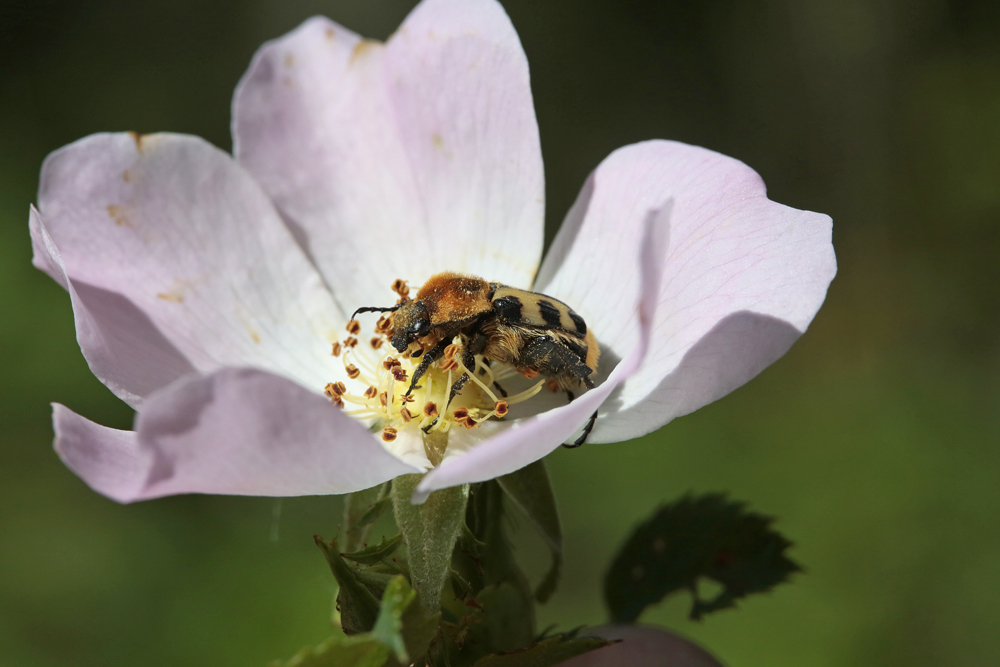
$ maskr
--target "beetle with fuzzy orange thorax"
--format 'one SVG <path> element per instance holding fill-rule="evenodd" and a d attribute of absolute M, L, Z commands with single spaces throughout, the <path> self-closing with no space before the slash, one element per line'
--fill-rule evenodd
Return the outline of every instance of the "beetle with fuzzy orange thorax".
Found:
<path fill-rule="evenodd" d="M 431 365 L 442 357 L 456 335 L 461 338 L 461 361 L 466 369 L 476 369 L 475 356 L 481 354 L 484 360 L 508 364 L 527 377 L 542 376 L 553 381 L 573 400 L 574 392 L 594 386 L 592 375 L 596 370 L 600 352 L 595 338 L 582 318 L 563 302 L 548 296 L 453 272 L 444 272 L 433 276 L 420 288 L 414 300 L 404 295 L 394 307 L 360 307 L 352 317 L 365 312 L 393 312 L 391 343 L 401 353 L 410 350 L 413 357 L 424 355 L 405 394 L 410 394 Z M 571 447 L 582 445 L 592 429 L 597 415 L 595 411 L 580 436 Z M 470 378 L 464 371 L 452 387 L 449 403 Z"/>

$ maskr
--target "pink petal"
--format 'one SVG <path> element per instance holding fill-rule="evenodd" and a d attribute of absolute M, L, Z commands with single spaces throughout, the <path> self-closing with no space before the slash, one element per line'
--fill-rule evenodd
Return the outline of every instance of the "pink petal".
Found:
<path fill-rule="evenodd" d="M 501 6 L 492 0 L 423 0 L 386 45 L 366 40 L 323 18 L 312 19 L 293 32 L 260 48 L 233 101 L 235 155 L 252 171 L 292 225 L 343 305 L 349 307 L 390 305 L 395 298 L 388 286 L 398 277 L 417 287 L 435 272 L 450 270 L 473 273 L 514 285 L 529 286 L 539 263 L 543 239 L 544 187 L 541 156 L 526 59 L 517 36 Z"/>
<path fill-rule="evenodd" d="M 331 340 L 339 336 L 345 320 L 325 287 L 259 187 L 229 156 L 200 139 L 178 135 L 141 136 L 124 134 L 91 135 L 50 155 L 43 166 L 39 199 L 41 213 L 31 225 L 38 228 L 43 221 L 50 243 L 36 241 L 36 264 L 66 284 L 51 255 L 60 253 L 65 275 L 76 285 L 75 306 L 88 308 L 93 330 L 107 335 L 80 337 L 81 346 L 96 374 L 121 395 L 126 390 L 140 398 L 177 377 L 176 367 L 181 361 L 204 373 L 228 365 L 251 365 L 279 372 L 319 390 L 344 371 L 329 355 Z M 148 347 L 169 350 L 175 359 L 167 375 L 147 368 L 136 341 L 147 336 L 159 342 Z M 132 380 L 137 373 L 151 379 L 143 385 Z M 40 251 L 42 245 L 59 251 Z"/>
<path fill-rule="evenodd" d="M 660 283 L 669 239 L 672 202 L 668 201 L 664 206 L 647 214 L 644 242 L 636 248 L 642 277 L 637 305 L 633 299 L 634 316 L 639 324 L 639 339 L 634 347 L 614 369 L 606 380 L 569 404 L 529 418 L 518 420 L 495 436 L 470 449 L 461 448 L 457 453 L 449 446 L 448 454 L 440 466 L 425 475 L 413 497 L 413 503 L 422 503 L 432 491 L 460 484 L 483 481 L 513 472 L 543 457 L 568 440 L 605 401 L 612 392 L 639 369 L 649 349 L 651 327 L 655 317 L 657 292 L 654 287 Z"/>
<path fill-rule="evenodd" d="M 640 243 L 645 212 L 671 196 L 676 203 L 671 222 L 671 238 L 648 359 L 603 411 L 590 441 L 611 443 L 643 435 L 724 395 L 746 382 L 785 353 L 807 327 L 821 305 L 837 267 L 831 242 L 831 222 L 827 216 L 788 208 L 767 199 L 762 179 L 743 163 L 711 151 L 674 142 L 652 141 L 617 149 L 593 172 L 556 238 L 534 288 L 570 303 L 591 326 L 604 350 L 599 375 L 608 372 L 603 360 L 624 356 L 635 344 L 640 329 L 630 306 L 620 295 L 634 293 L 641 279 L 634 262 L 636 244 Z"/>
<path fill-rule="evenodd" d="M 163 335 L 142 311 L 120 294 L 71 280 L 67 277 L 61 257 L 37 210 L 31 206 L 29 225 L 34 253 L 34 265 L 45 271 L 68 290 L 71 299 L 78 341 L 93 373 L 119 397 L 133 407 L 138 408 L 144 396 L 194 371 L 194 367 Z"/>
<path fill-rule="evenodd" d="M 588 636 L 622 640 L 622 642 L 593 651 L 561 663 L 561 667 L 722 667 L 721 663 L 702 648 L 690 641 L 658 628 L 643 626 L 612 625 L 586 629 L 584 633 Z"/>
<path fill-rule="evenodd" d="M 257 370 L 225 368 L 211 375 L 186 378 L 149 397 L 136 420 L 136 433 L 117 431 L 94 424 L 60 406 L 56 406 L 57 449 L 68 466 L 96 490 L 122 503 L 183 493 L 271 496 L 293 496 L 349 493 L 379 484 L 400 475 L 420 471 L 388 453 L 365 427 L 324 398 L 280 376 Z"/>
<path fill-rule="evenodd" d="M 96 424 L 79 415 L 62 405 L 53 403 L 53 421 L 55 433 L 55 449 L 65 464 L 94 490 L 116 501 L 125 503 L 140 499 L 143 485 L 153 462 L 153 452 L 139 446 L 135 432 L 113 429 Z"/>

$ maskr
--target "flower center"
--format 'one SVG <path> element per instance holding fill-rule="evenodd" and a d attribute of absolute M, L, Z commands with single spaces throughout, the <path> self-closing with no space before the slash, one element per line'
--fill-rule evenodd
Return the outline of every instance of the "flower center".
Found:
<path fill-rule="evenodd" d="M 447 433 L 454 428 L 475 429 L 488 419 L 503 419 L 512 405 L 529 399 L 539 392 L 545 383 L 542 379 L 517 394 L 508 395 L 503 386 L 503 380 L 522 375 L 506 364 L 491 363 L 479 355 L 475 355 L 475 368 L 467 368 L 462 362 L 462 347 L 466 342 L 461 335 L 455 336 L 441 358 L 430 365 L 411 389 L 412 379 L 427 351 L 416 341 L 404 354 L 398 354 L 390 343 L 393 330 L 392 314 L 380 318 L 367 336 L 358 320 L 348 322 L 346 338 L 333 344 L 332 354 L 342 359 L 349 382 L 330 382 L 323 392 L 349 415 L 369 424 L 385 443 L 393 443 L 405 431 L 421 436 L 426 448 L 430 437 L 437 443 L 447 439 Z M 455 396 L 451 397 L 453 385 L 467 372 L 470 378 Z"/>

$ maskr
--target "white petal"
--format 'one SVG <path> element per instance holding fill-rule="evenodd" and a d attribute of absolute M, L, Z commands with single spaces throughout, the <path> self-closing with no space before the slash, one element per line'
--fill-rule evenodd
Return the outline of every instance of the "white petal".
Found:
<path fill-rule="evenodd" d="M 234 139 L 237 158 L 253 172 L 282 211 L 347 311 L 362 306 L 390 305 L 396 299 L 388 287 L 398 277 L 417 287 L 433 273 L 448 270 L 472 273 L 514 285 L 529 286 L 537 269 L 543 240 L 544 188 L 541 156 L 526 59 L 516 34 L 501 6 L 492 0 L 424 0 L 385 45 L 368 41 L 326 19 L 314 18 L 290 34 L 261 48 L 238 88 L 234 102 Z"/>
<path fill-rule="evenodd" d="M 420 471 L 389 453 L 362 424 L 350 417 L 326 399 L 276 375 L 250 369 L 224 369 L 210 376 L 183 380 L 150 398 L 135 420 L 140 443 L 156 452 L 156 460 L 147 482 L 144 498 L 181 493 L 204 493 L 267 496 L 292 496 L 348 493 L 370 487 L 401 475 Z"/>
<path fill-rule="evenodd" d="M 33 262 L 68 290 L 73 310 L 78 343 L 93 373 L 120 398 L 133 407 L 138 409 L 144 396 L 194 371 L 194 367 L 163 335 L 144 313 L 120 294 L 84 283 L 78 283 L 68 278 L 58 249 L 47 231 L 38 211 L 31 206 L 29 225 L 34 253 Z"/>
<path fill-rule="evenodd" d="M 603 408 L 591 442 L 619 441 L 645 434 L 734 390 L 781 356 L 807 327 L 820 306 L 836 270 L 831 238 L 831 221 L 826 215 L 796 210 L 769 201 L 759 175 L 742 163 L 711 151 L 674 142 L 650 141 L 616 150 L 592 174 L 563 225 L 540 272 L 536 289 L 566 301 L 583 316 L 603 347 L 600 376 L 636 343 L 638 324 L 622 294 L 633 294 L 640 279 L 634 260 L 646 211 L 672 196 L 676 202 L 671 224 L 671 237 L 649 356 L 644 365 Z"/>
<path fill-rule="evenodd" d="M 341 364 L 329 356 L 331 341 L 339 337 L 345 320 L 318 276 L 255 181 L 227 155 L 194 136 L 107 134 L 90 136 L 50 154 L 43 167 L 39 200 L 46 230 L 61 254 L 67 276 L 77 285 L 78 295 L 99 293 L 102 307 L 90 309 L 97 329 L 108 333 L 126 321 L 139 328 L 105 336 L 106 351 L 131 373 L 150 374 L 133 352 L 135 339 L 149 334 L 164 341 L 195 369 L 206 372 L 228 365 L 256 366 L 284 374 L 317 391 L 343 374 Z M 117 374 L 94 371 L 111 386 L 129 384 Z M 97 353 L 84 344 L 84 352 L 94 367 Z M 36 263 L 52 272 L 50 262 L 36 253 Z M 141 397 L 156 386 L 129 390 Z"/>
<path fill-rule="evenodd" d="M 386 444 L 385 448 L 402 461 L 422 471 L 430 469 L 432 465 L 426 454 L 422 432 L 416 428 L 406 428 L 399 431 L 395 440 Z"/>
<path fill-rule="evenodd" d="M 143 485 L 153 462 L 153 453 L 139 446 L 135 432 L 108 428 L 90 421 L 59 404 L 53 403 L 53 423 L 56 436 L 55 449 L 65 464 L 94 490 L 118 502 L 130 502 L 141 498 Z"/>
<path fill-rule="evenodd" d="M 291 496 L 347 493 L 367 488 L 401 475 L 421 471 L 390 454 L 365 427 L 324 398 L 282 377 L 259 370 L 226 368 L 211 375 L 186 378 L 150 396 L 136 419 L 136 434 L 105 429 L 73 415 L 74 430 L 57 427 L 57 447 L 69 466 L 97 490 L 123 502 L 187 493 L 269 496 Z"/>

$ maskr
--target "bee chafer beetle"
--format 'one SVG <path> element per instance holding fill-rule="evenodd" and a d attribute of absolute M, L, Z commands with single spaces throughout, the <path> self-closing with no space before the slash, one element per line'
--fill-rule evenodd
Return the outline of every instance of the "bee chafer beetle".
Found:
<path fill-rule="evenodd" d="M 551 297 L 471 276 L 450 272 L 433 275 L 418 291 L 414 300 L 405 296 L 393 307 L 363 307 L 354 312 L 352 320 L 361 312 L 393 312 L 391 343 L 398 352 L 423 357 L 413 374 L 406 396 L 410 394 L 433 363 L 442 358 L 457 335 L 461 341 L 460 358 L 465 371 L 452 386 L 448 403 L 458 394 L 469 379 L 468 369 L 476 369 L 475 356 L 480 355 L 487 361 L 508 364 L 526 377 L 542 376 L 552 381 L 573 400 L 574 392 L 595 386 L 592 377 L 596 369 L 600 352 L 597 342 L 583 319 L 566 304 Z M 596 411 L 590 418 L 581 435 L 570 447 L 582 445 L 592 429 L 597 415 Z"/>

